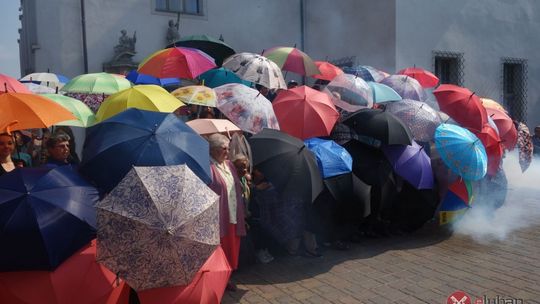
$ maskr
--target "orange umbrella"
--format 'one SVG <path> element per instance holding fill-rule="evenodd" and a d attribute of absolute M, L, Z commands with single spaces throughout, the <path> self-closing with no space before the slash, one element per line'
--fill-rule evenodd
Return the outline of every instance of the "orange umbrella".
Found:
<path fill-rule="evenodd" d="M 499 110 L 505 112 L 507 112 L 506 111 L 502 105 L 492 99 L 486 98 L 480 98 L 482 104 L 486 109 L 490 108 Z"/>
<path fill-rule="evenodd" d="M 17 130 L 39 128 L 47 128 L 56 123 L 68 120 L 75 120 L 77 119 L 70 111 L 56 103 L 44 97 L 35 94 L 13 93 L 7 93 L 0 94 L 0 102 L 1 106 L 0 117 L 0 127 L 5 127 L 12 124 L 11 131 Z"/>
<path fill-rule="evenodd" d="M 30 94 L 33 93 L 20 82 L 14 78 L 11 77 L 4 74 L 0 74 L 0 94 L 9 92 L 24 93 Z"/>
<path fill-rule="evenodd" d="M 320 74 L 312 75 L 311 77 L 318 79 L 324 80 L 331 81 L 337 76 L 344 73 L 340 68 L 328 62 L 322 61 L 314 61 L 315 65 L 316 65 L 320 72 Z"/>

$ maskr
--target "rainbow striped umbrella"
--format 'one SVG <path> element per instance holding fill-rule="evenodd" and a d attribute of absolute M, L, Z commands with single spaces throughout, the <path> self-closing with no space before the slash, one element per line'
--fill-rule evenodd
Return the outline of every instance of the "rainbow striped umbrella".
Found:
<path fill-rule="evenodd" d="M 139 64 L 138 72 L 144 74 L 153 76 L 159 78 L 173 78 L 194 79 L 201 74 L 211 69 L 216 67 L 214 59 L 204 52 L 197 49 L 181 47 L 173 47 L 160 50 L 150 55 Z"/>
<path fill-rule="evenodd" d="M 443 225 L 456 222 L 460 218 L 464 215 L 466 211 L 470 208 L 473 200 L 473 195 L 472 186 L 471 182 L 460 178 L 454 182 L 450 185 L 448 190 L 441 204 L 439 211 L 439 224 Z"/>
<path fill-rule="evenodd" d="M 275 47 L 268 50 L 264 51 L 262 55 L 276 63 L 282 70 L 293 72 L 302 75 L 309 76 L 316 75 L 321 73 L 320 71 L 313 61 L 308 55 L 294 47 Z"/>

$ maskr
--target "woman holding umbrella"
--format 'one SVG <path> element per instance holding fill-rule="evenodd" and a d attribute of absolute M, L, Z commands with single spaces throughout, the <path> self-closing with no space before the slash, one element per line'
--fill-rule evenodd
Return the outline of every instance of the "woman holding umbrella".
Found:
<path fill-rule="evenodd" d="M 244 207 L 242 199 L 242 188 L 234 166 L 228 159 L 229 145 L 229 140 L 226 136 L 216 133 L 209 136 L 208 140 L 210 148 L 212 178 L 212 182 L 209 187 L 220 196 L 219 208 L 220 236 L 220 242 L 231 268 L 235 271 L 238 267 L 238 262 L 240 247 L 240 238 L 246 234 L 244 215 Z M 236 289 L 232 283 L 228 283 L 227 289 L 232 290 Z"/>

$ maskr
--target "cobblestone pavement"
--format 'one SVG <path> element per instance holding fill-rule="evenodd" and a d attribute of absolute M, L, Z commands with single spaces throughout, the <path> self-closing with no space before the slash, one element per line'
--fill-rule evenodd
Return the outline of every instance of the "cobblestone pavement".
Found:
<path fill-rule="evenodd" d="M 506 239 L 480 243 L 465 235 L 448 233 L 434 226 L 426 227 L 412 235 L 375 239 L 367 239 L 346 252 L 327 250 L 322 258 L 280 257 L 266 265 L 258 264 L 236 272 L 232 277 L 238 286 L 237 292 L 226 292 L 222 303 L 447 303 L 448 296 L 457 290 L 463 290 L 474 299 L 485 295 L 494 303 L 511 303 L 507 302 L 493 302 L 497 298 L 523 299 L 523 303 L 540 303 L 540 213 L 524 213 L 529 226 L 512 231 Z M 518 194 L 510 193 L 511 200 L 518 200 L 522 207 L 540 209 L 540 189 Z"/>

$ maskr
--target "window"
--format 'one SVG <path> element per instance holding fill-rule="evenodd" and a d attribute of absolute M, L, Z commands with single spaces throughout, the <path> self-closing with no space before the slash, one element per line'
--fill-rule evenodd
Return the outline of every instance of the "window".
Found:
<path fill-rule="evenodd" d="M 433 51 L 434 63 L 434 70 L 435 74 L 440 80 L 440 84 L 448 84 L 463 85 L 463 53 L 447 52 L 437 51 Z"/>
<path fill-rule="evenodd" d="M 155 7 L 156 11 L 167 12 L 179 13 L 197 15 L 202 15 L 202 8 L 201 4 L 202 0 L 155 0 Z"/>
<path fill-rule="evenodd" d="M 522 59 L 506 58 L 502 58 L 502 82 L 503 94 L 502 99 L 508 110 L 511 117 L 514 119 L 526 123 L 527 105 L 526 98 L 526 87 L 527 67 L 526 60 Z"/>

